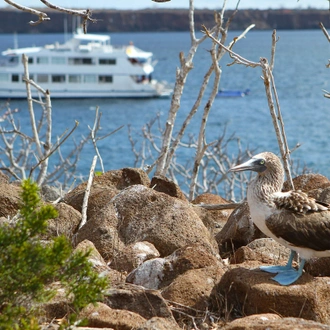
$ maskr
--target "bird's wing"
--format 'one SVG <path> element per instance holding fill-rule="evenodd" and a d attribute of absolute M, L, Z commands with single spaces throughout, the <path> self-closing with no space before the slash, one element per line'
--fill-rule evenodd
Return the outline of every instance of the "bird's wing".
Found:
<path fill-rule="evenodd" d="M 330 211 L 310 212 L 304 214 L 293 212 L 292 210 L 282 209 L 269 216 L 266 220 L 266 224 L 269 229 L 276 237 L 280 237 L 295 246 L 302 247 L 306 247 L 318 251 L 330 250 Z"/>
<path fill-rule="evenodd" d="M 305 214 L 309 212 L 318 212 L 328 210 L 329 208 L 328 206 L 322 203 L 318 202 L 313 198 L 310 197 L 305 193 L 299 190 L 295 191 L 283 192 L 274 193 L 272 196 L 272 199 L 277 209 L 284 209 L 291 210 L 296 213 Z"/>

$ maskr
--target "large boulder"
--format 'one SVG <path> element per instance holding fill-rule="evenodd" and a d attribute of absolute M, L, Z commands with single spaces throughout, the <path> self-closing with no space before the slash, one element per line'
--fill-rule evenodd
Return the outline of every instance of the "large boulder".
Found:
<path fill-rule="evenodd" d="M 267 313 L 269 314 L 259 314 L 248 316 L 241 318 L 237 319 L 233 321 L 221 328 L 223 330 L 282 330 L 330 330 L 330 326 L 317 322 L 301 319 L 303 318 L 283 318 L 276 314 Z"/>
<path fill-rule="evenodd" d="M 215 265 L 202 268 L 189 270 L 175 278 L 170 284 L 162 290 L 162 296 L 166 299 L 172 302 L 202 311 L 208 310 L 210 306 L 210 296 L 214 287 L 220 280 L 224 272 L 223 268 L 216 264 Z"/>
<path fill-rule="evenodd" d="M 136 242 L 147 241 L 153 244 L 159 252 L 161 256 L 166 256 L 172 253 L 177 249 L 184 246 L 196 243 L 201 244 L 217 253 L 217 246 L 214 239 L 195 212 L 190 204 L 181 200 L 159 192 L 141 185 L 135 185 L 129 187 L 113 198 L 111 202 L 114 206 L 118 220 L 118 232 L 119 236 L 126 245 Z"/>
<path fill-rule="evenodd" d="M 129 273 L 146 261 L 152 259 L 159 257 L 160 255 L 158 251 L 153 244 L 146 241 L 141 242 L 137 242 L 130 244 L 126 246 L 122 249 L 118 251 L 118 253 L 114 259 L 112 267 L 120 271 Z"/>
<path fill-rule="evenodd" d="M 150 180 L 146 173 L 143 170 L 134 168 L 126 168 L 122 169 L 109 171 L 99 176 L 94 176 L 88 201 L 87 216 L 88 219 L 97 213 L 104 206 L 117 194 L 122 190 L 132 185 L 139 184 L 149 186 Z M 80 212 L 81 212 L 87 184 L 87 182 L 84 182 L 76 187 L 63 198 L 64 202 L 70 205 Z"/>
<path fill-rule="evenodd" d="M 151 181 L 150 186 L 150 188 L 154 189 L 155 191 L 162 192 L 170 196 L 175 197 L 181 199 L 185 201 L 188 201 L 184 194 L 181 190 L 179 186 L 172 181 L 167 178 L 163 176 L 154 176 Z"/>
<path fill-rule="evenodd" d="M 307 174 L 303 174 L 296 177 L 291 181 L 293 181 L 294 189 L 297 190 L 301 190 L 304 192 L 308 192 L 312 190 L 320 188 L 323 189 L 330 186 L 330 182 L 328 178 L 319 174 L 309 173 Z M 286 181 L 283 186 L 283 191 L 287 191 L 291 189 L 288 182 Z"/>
<path fill-rule="evenodd" d="M 248 315 L 264 313 L 276 313 L 285 317 L 300 317 L 305 319 L 328 324 L 330 321 L 330 306 L 328 302 L 330 298 L 330 292 L 328 289 L 329 278 L 314 278 L 305 272 L 293 285 L 283 286 L 272 280 L 273 275 L 250 267 L 255 267 L 255 264 L 246 263 L 229 270 L 224 274 L 219 283 L 214 289 L 214 298 L 222 297 L 226 297 L 226 303 L 233 311 Z"/>
<path fill-rule="evenodd" d="M 58 217 L 54 219 L 47 220 L 47 231 L 43 238 L 49 239 L 58 236 L 62 235 L 66 236 L 70 241 L 77 230 L 81 220 L 81 213 L 69 205 L 63 203 L 59 203 L 54 205 L 54 206 L 58 212 Z"/>
<path fill-rule="evenodd" d="M 117 309 L 113 309 L 103 303 L 99 303 L 95 306 L 91 304 L 84 308 L 80 313 L 80 317 L 86 320 L 89 327 L 102 328 L 113 328 L 117 330 L 130 330 L 134 328 L 137 328 L 146 322 L 146 319 L 136 313 L 130 311 Z"/>
<path fill-rule="evenodd" d="M 116 255 L 123 249 L 125 248 L 125 245 L 118 236 L 118 219 L 116 213 L 115 206 L 111 203 L 109 203 L 104 207 L 83 225 L 74 236 L 72 241 L 75 245 L 85 240 L 91 241 L 95 246 L 104 259 L 108 262 L 114 263 Z"/>
<path fill-rule="evenodd" d="M 230 258 L 230 264 L 238 264 L 243 263 L 249 261 L 259 261 L 260 263 L 264 263 L 274 265 L 285 265 L 289 258 L 290 250 L 277 242 L 271 238 L 261 238 L 253 241 L 246 245 L 239 248 L 235 252 Z"/>
<path fill-rule="evenodd" d="M 104 303 L 113 309 L 117 309 L 126 310 L 136 313 L 147 319 L 154 317 L 160 317 L 169 319 L 174 320 L 170 307 L 168 304 L 158 291 L 145 289 L 143 287 L 127 284 L 112 288 L 107 291 L 106 296 Z"/>
<path fill-rule="evenodd" d="M 208 250 L 202 245 L 198 244 L 188 245 L 175 251 L 170 255 L 164 258 L 154 258 L 143 263 L 131 272 L 127 277 L 127 282 L 142 286 L 151 289 L 161 289 L 171 284 L 174 279 L 190 270 L 197 269 L 202 269 L 207 267 L 214 266 L 221 268 L 222 264 L 212 252 Z"/>

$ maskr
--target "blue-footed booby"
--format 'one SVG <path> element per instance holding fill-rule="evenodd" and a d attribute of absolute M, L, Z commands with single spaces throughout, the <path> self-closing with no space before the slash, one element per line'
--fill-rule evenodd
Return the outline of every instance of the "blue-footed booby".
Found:
<path fill-rule="evenodd" d="M 305 260 L 314 257 L 325 257 L 330 256 L 330 212 L 328 206 L 318 202 L 300 190 L 296 190 L 285 192 L 281 192 L 284 181 L 284 170 L 280 159 L 274 154 L 270 152 L 263 152 L 253 157 L 246 162 L 231 168 L 230 171 L 235 172 L 250 170 L 257 172 L 257 176 L 248 183 L 247 199 L 250 210 L 250 214 L 253 222 L 264 234 L 291 249 L 291 254 L 286 266 L 268 266 L 260 267 L 261 270 L 273 273 L 278 273 L 273 279 L 282 285 L 288 285 L 294 283 L 302 274 Z M 297 271 L 292 266 L 292 262 L 295 252 L 299 254 L 301 261 Z"/>

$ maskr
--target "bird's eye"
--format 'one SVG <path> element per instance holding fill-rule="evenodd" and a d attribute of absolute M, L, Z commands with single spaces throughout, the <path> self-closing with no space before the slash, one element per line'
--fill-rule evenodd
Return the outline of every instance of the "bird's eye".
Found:
<path fill-rule="evenodd" d="M 265 160 L 260 160 L 259 164 L 262 165 L 266 164 L 265 163 Z"/>

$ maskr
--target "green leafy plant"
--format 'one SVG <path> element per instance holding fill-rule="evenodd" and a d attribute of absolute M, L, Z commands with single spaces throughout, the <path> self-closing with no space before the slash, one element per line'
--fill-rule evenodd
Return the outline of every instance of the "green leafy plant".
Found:
<path fill-rule="evenodd" d="M 19 213 L 12 221 L 0 227 L 0 329 L 39 329 L 38 320 L 40 303 L 47 302 L 55 295 L 55 291 L 50 289 L 47 285 L 55 281 L 60 281 L 65 289 L 70 306 L 70 314 L 67 322 L 68 326 L 77 319 L 77 313 L 89 303 L 95 303 L 102 299 L 102 294 L 107 285 L 107 279 L 101 277 L 93 270 L 92 265 L 88 260 L 89 252 L 73 251 L 70 242 L 63 236 L 57 237 L 46 243 L 41 241 L 40 237 L 46 230 L 48 220 L 58 216 L 56 209 L 51 205 L 41 205 L 38 186 L 29 180 L 25 180 L 22 184 L 22 201 Z"/>

